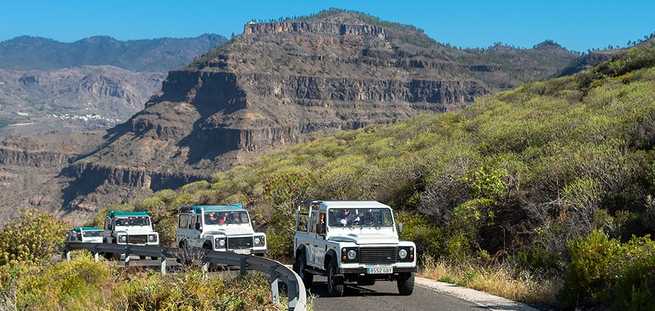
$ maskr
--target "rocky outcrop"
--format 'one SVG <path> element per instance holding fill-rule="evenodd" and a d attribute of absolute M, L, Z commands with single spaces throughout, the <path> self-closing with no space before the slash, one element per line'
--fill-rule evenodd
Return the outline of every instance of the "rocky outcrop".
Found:
<path fill-rule="evenodd" d="M 51 151 L 25 150 L 4 147 L 0 147 L 0 165 L 23 166 L 39 168 L 61 168 L 68 164 L 75 156 L 74 155 Z"/>
<path fill-rule="evenodd" d="M 263 23 L 256 23 L 252 22 L 248 23 L 244 26 L 244 35 L 272 34 L 279 33 L 302 33 L 306 32 L 330 35 L 337 35 L 368 36 L 381 38 L 385 38 L 385 31 L 383 27 L 375 25 L 359 24 L 345 24 L 320 22 L 287 21 L 289 22 Z"/>
<path fill-rule="evenodd" d="M 125 186 L 137 190 L 149 190 L 156 191 L 164 189 L 174 189 L 191 182 L 203 179 L 209 179 L 211 176 L 192 174 L 186 174 L 182 172 L 164 172 L 160 171 L 154 172 L 141 168 L 110 166 L 106 166 L 85 162 L 78 162 L 62 170 L 61 175 L 66 177 L 73 178 L 78 185 L 83 186 L 75 188 L 80 192 L 90 189 L 93 190 L 98 186 L 104 184 Z"/>

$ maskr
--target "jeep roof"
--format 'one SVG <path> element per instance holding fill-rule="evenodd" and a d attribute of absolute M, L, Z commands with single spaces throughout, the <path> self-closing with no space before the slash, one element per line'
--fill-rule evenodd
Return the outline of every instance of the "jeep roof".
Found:
<path fill-rule="evenodd" d="M 214 212 L 237 211 L 244 211 L 245 209 L 241 203 L 234 203 L 236 204 L 222 205 L 198 205 L 188 206 L 181 208 L 181 212 L 192 212 L 196 214 L 200 214 L 203 210 L 206 212 Z"/>
<path fill-rule="evenodd" d="M 77 232 L 88 231 L 103 231 L 103 230 L 97 227 L 83 226 L 81 227 L 76 227 L 71 230 Z"/>
<path fill-rule="evenodd" d="M 315 201 L 311 203 L 317 203 L 327 208 L 390 208 L 390 206 L 381 203 L 376 201 Z"/>
<path fill-rule="evenodd" d="M 111 211 L 108 213 L 108 217 L 112 218 L 117 217 L 142 217 L 144 216 L 149 217 L 150 215 L 148 212 L 144 211 Z"/>

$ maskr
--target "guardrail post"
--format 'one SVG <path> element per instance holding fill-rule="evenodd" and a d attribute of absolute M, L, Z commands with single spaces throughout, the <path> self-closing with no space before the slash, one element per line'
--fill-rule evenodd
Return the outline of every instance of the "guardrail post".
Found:
<path fill-rule="evenodd" d="M 160 265 L 161 263 L 160 270 L 162 275 L 166 275 L 167 271 L 167 260 L 165 256 L 161 256 L 163 257 L 160 257 Z"/>
<path fill-rule="evenodd" d="M 298 303 L 299 298 L 298 285 L 295 279 L 293 280 L 287 280 L 286 284 L 288 301 L 288 310 L 295 310 L 296 307 Z"/>
<path fill-rule="evenodd" d="M 247 266 L 247 261 L 248 257 L 244 257 L 240 258 L 240 275 L 243 276 L 246 274 Z"/>
<path fill-rule="evenodd" d="M 278 284 L 279 280 L 280 279 L 276 278 L 271 282 L 271 286 L 272 300 L 274 304 L 278 304 L 279 302 L 279 289 Z"/>

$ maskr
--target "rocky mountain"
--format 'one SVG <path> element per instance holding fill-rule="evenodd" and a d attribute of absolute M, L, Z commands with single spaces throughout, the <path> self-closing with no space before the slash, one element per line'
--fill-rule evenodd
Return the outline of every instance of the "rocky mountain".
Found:
<path fill-rule="evenodd" d="M 190 62 L 196 57 L 226 42 L 226 37 L 214 34 L 205 34 L 200 36 L 191 38 L 164 38 L 140 40 L 121 41 L 107 36 L 98 36 L 82 39 L 71 43 L 67 43 L 39 37 L 21 36 L 0 43 L 0 68 L 22 70 L 36 69 L 41 70 L 48 70 L 91 65 L 109 65 L 134 71 L 155 72 L 163 72 L 184 66 Z"/>
<path fill-rule="evenodd" d="M 48 70 L 12 70 L 0 69 L 0 118 L 5 126 L 0 126 L 0 135 L 9 133 L 27 135 L 55 130 L 66 133 L 89 130 L 108 128 L 124 121 L 143 108 L 143 104 L 154 94 L 159 91 L 165 75 L 161 73 L 134 72 L 111 66 L 83 66 L 83 67 Z"/>
<path fill-rule="evenodd" d="M 436 42 L 415 27 L 382 21 L 365 14 L 339 10 L 328 10 L 312 16 L 267 23 L 247 23 L 242 35 L 198 59 L 185 69 L 171 71 L 163 84 L 162 93 L 149 101 L 144 109 L 125 122 L 109 130 L 101 146 L 63 170 L 62 176 L 69 179 L 63 202 L 68 212 L 75 212 L 78 206 L 97 206 L 129 198 L 113 196 L 109 199 L 96 195 L 117 187 L 134 191 L 151 191 L 178 186 L 193 180 L 207 178 L 212 173 L 272 147 L 302 141 L 315 132 L 360 128 L 368 125 L 389 123 L 427 112 L 441 112 L 470 103 L 477 97 L 524 82 L 545 78 L 558 72 L 578 56 L 551 42 L 546 42 L 531 49 L 518 49 L 502 46 L 478 50 L 457 49 Z"/>

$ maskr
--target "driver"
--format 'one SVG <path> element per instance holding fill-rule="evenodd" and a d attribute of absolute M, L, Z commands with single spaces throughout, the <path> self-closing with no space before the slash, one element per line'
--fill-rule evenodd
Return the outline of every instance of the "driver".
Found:
<path fill-rule="evenodd" d="M 343 226 L 348 226 L 354 223 L 355 222 L 359 222 L 359 217 L 350 211 L 350 209 L 344 209 L 339 221 Z"/>
<path fill-rule="evenodd" d="M 218 220 L 217 221 L 216 213 L 209 213 L 209 224 L 216 224 Z"/>

